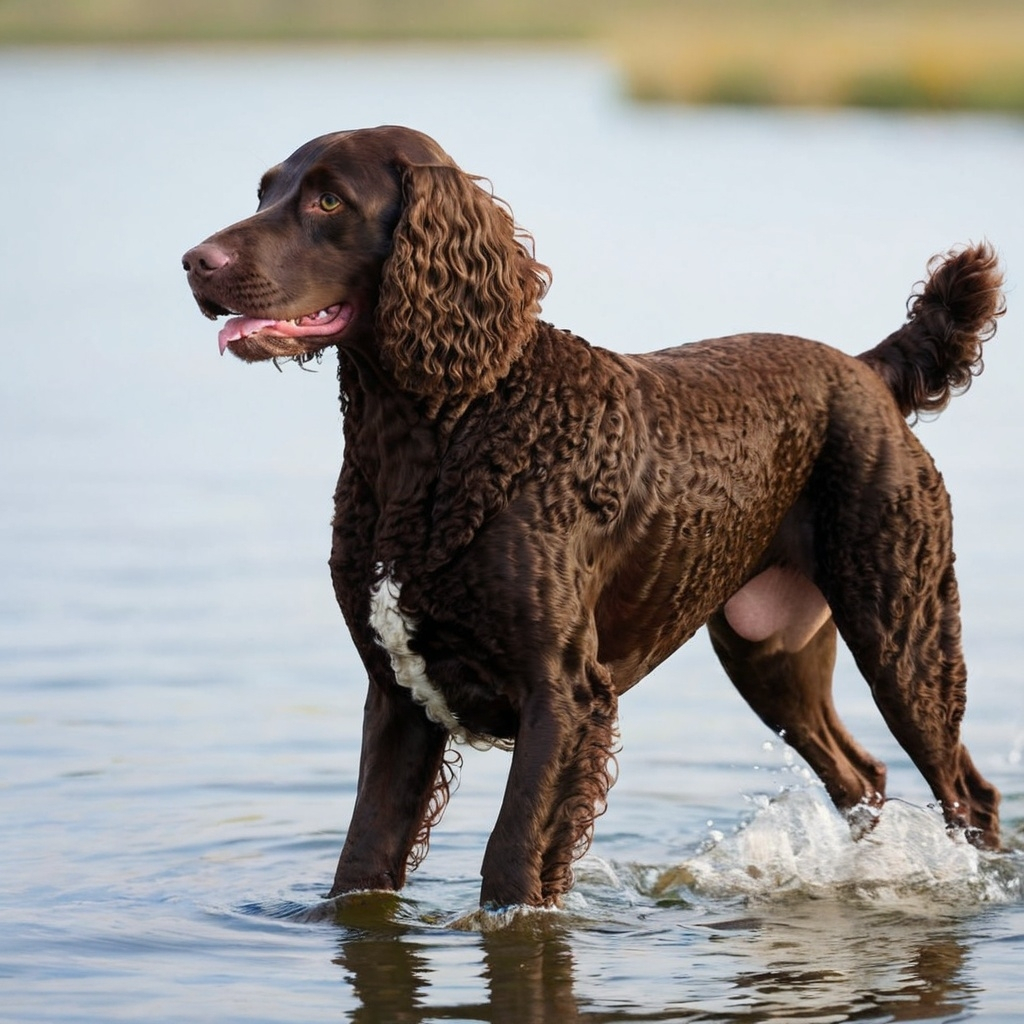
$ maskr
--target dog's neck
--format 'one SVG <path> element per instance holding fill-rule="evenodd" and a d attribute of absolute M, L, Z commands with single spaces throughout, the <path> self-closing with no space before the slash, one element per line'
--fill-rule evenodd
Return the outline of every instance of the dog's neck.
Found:
<path fill-rule="evenodd" d="M 340 407 L 346 420 L 368 416 L 372 418 L 383 409 L 390 415 L 397 415 L 404 421 L 418 420 L 430 425 L 441 443 L 450 437 L 459 421 L 476 397 L 456 394 L 443 398 L 424 399 L 399 387 L 392 374 L 372 351 L 362 346 L 338 348 L 338 370 Z"/>
<path fill-rule="evenodd" d="M 339 381 L 344 418 L 345 460 L 366 483 L 377 509 L 377 523 L 373 540 L 375 561 L 394 566 L 397 580 L 408 587 L 442 565 L 469 542 L 484 521 L 509 502 L 529 464 L 532 449 L 516 438 L 505 436 L 510 428 L 506 418 L 492 423 L 490 413 L 495 403 L 504 410 L 535 401 L 522 378 L 530 378 L 529 365 L 517 366 L 495 393 L 470 398 L 457 394 L 432 408 L 419 397 L 401 390 L 371 350 L 356 347 L 339 349 Z M 474 437 L 477 443 L 468 446 L 459 439 Z M 504 470 L 497 473 L 495 459 L 499 457 Z M 536 409 L 525 415 L 531 421 L 536 418 Z M 438 534 L 436 524 L 446 527 Z"/>

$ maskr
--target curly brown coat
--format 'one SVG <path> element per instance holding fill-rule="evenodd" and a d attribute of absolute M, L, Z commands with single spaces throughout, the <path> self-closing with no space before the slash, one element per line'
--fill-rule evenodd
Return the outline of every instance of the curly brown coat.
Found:
<path fill-rule="evenodd" d="M 904 418 L 940 408 L 972 379 L 1002 306 L 998 260 L 985 244 L 937 258 L 902 327 L 859 359 L 803 338 L 747 334 L 636 356 L 613 354 L 537 319 L 548 276 L 505 207 L 426 136 L 408 129 L 386 127 L 315 138 L 264 177 L 257 214 L 212 236 L 183 258 L 195 297 L 207 316 L 238 313 L 221 331 L 221 347 L 247 360 L 314 357 L 329 345 L 338 350 L 346 452 L 336 492 L 331 569 L 338 600 L 369 676 L 357 800 L 331 893 L 402 886 L 444 808 L 454 770 L 450 740 L 514 748 L 505 797 L 482 863 L 484 905 L 555 904 L 571 885 L 571 862 L 586 846 L 614 775 L 617 699 L 705 624 L 727 673 L 758 715 L 809 761 L 839 808 L 863 823 L 883 804 L 885 769 L 853 740 L 836 716 L 830 695 L 837 631 L 852 651 L 890 728 L 926 778 L 950 823 L 981 846 L 998 846 L 998 793 L 976 770 L 959 738 L 966 688 L 947 496 L 934 465 Z"/>

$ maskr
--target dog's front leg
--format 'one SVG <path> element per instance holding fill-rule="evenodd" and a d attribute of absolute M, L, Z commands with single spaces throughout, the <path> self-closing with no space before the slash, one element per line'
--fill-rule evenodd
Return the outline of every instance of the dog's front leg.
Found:
<path fill-rule="evenodd" d="M 352 891 L 372 889 L 397 890 L 404 886 L 410 853 L 418 842 L 425 842 L 431 819 L 437 819 L 447 795 L 447 779 L 443 763 L 448 734 L 443 728 L 428 720 L 421 707 L 413 703 L 407 692 L 394 687 L 381 686 L 371 680 L 364 712 L 362 747 L 356 800 L 353 815 L 329 897 Z"/>
<path fill-rule="evenodd" d="M 540 906 L 556 904 L 572 885 L 571 863 L 587 849 L 596 816 L 602 812 L 613 775 L 617 701 L 611 681 L 604 667 L 592 665 L 577 679 L 567 679 L 564 690 L 551 682 L 532 693 L 521 715 L 511 767 L 499 816 L 487 846 L 482 868 L 481 906 L 494 908 L 518 905 Z"/>

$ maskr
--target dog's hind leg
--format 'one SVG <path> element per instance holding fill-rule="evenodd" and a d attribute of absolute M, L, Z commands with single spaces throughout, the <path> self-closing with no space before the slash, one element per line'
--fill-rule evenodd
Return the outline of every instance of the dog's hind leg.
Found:
<path fill-rule="evenodd" d="M 934 581 L 924 573 L 911 581 L 912 601 L 906 591 L 885 594 L 881 615 L 872 616 L 840 598 L 834 611 L 841 630 L 891 732 L 925 778 L 940 805 L 950 828 L 964 829 L 970 841 L 984 848 L 999 848 L 998 790 L 981 776 L 961 740 L 960 728 L 965 706 L 966 668 L 960 647 L 960 617 L 952 557 Z"/>
<path fill-rule="evenodd" d="M 961 648 L 960 606 L 953 564 L 951 511 L 942 478 L 909 430 L 901 442 L 893 430 L 873 449 L 868 431 L 849 430 L 839 443 L 856 447 L 829 464 L 843 472 L 823 474 L 817 492 L 820 498 L 815 529 L 819 577 L 840 633 L 850 649 L 891 732 L 921 772 L 939 803 L 950 828 L 962 828 L 979 847 L 999 847 L 998 792 L 979 774 L 961 740 L 961 722 L 965 708 L 967 672 Z"/>
<path fill-rule="evenodd" d="M 821 779 L 835 805 L 847 815 L 861 807 L 869 810 L 879 807 L 884 800 L 886 768 L 857 744 L 839 719 L 832 700 L 832 678 L 836 653 L 836 628 L 830 617 L 797 650 L 788 650 L 780 632 L 759 641 L 747 640 L 734 629 L 724 611 L 712 617 L 707 625 L 714 649 L 733 684 L 764 723 L 802 756 Z"/>

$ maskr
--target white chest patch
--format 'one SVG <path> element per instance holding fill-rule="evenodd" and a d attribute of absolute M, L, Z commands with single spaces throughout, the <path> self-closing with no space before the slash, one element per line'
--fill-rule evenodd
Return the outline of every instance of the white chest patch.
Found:
<path fill-rule="evenodd" d="M 409 641 L 415 631 L 415 621 L 403 613 L 399 606 L 400 584 L 387 575 L 370 592 L 370 625 L 377 634 L 381 645 L 388 654 L 397 683 L 410 690 L 414 701 L 421 705 L 430 720 L 443 726 L 457 742 L 467 743 L 478 749 L 486 749 L 496 746 L 510 748 L 512 742 L 471 733 L 462 725 L 448 706 L 443 694 L 433 685 L 428 676 L 424 659 L 410 649 Z"/>

